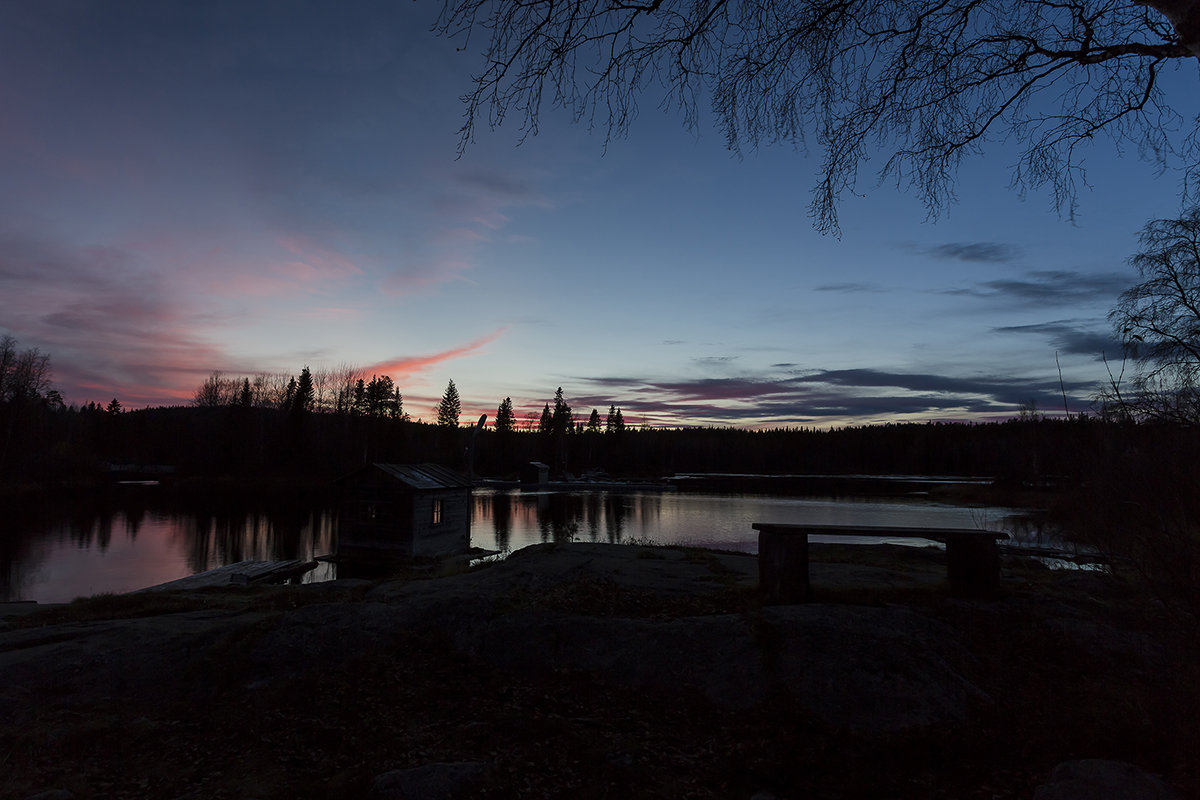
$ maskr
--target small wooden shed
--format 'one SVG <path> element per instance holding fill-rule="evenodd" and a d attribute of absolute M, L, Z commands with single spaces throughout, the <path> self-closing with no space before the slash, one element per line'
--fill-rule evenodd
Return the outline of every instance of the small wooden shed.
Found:
<path fill-rule="evenodd" d="M 520 481 L 523 486 L 539 486 L 548 483 L 550 467 L 545 463 L 534 461 L 530 461 L 521 471 Z"/>
<path fill-rule="evenodd" d="M 448 468 L 432 464 L 394 464 L 374 463 L 342 478 L 342 504 L 339 522 L 337 553 L 339 557 L 376 556 L 391 558 L 416 558 L 455 555 L 467 552 L 470 545 L 471 484 L 465 477 Z"/>

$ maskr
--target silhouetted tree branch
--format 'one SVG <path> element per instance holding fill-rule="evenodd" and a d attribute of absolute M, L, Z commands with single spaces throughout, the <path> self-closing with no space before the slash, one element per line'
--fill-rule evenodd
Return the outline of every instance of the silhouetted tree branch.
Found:
<path fill-rule="evenodd" d="M 810 208 L 818 229 L 838 231 L 838 199 L 858 188 L 860 166 L 879 153 L 885 158 L 877 176 L 917 190 L 932 216 L 955 197 L 955 173 L 964 157 L 997 140 L 1021 143 L 1012 181 L 1018 189 L 1049 188 L 1059 211 L 1073 215 L 1079 186 L 1086 185 L 1082 149 L 1103 133 L 1119 151 L 1129 148 L 1158 165 L 1182 168 L 1184 196 L 1191 196 L 1200 170 L 1199 119 L 1187 120 L 1164 98 L 1159 79 L 1167 68 L 1200 60 L 1200 0 L 1022 0 L 866 0 L 767 2 L 763 0 L 656 0 L 638 3 L 604 0 L 446 0 L 435 30 L 467 42 L 476 31 L 487 36 L 482 67 L 464 98 L 466 109 L 460 147 L 469 144 L 481 119 L 494 128 L 517 114 L 524 135 L 536 134 L 544 103 L 570 110 L 576 120 L 603 128 L 609 136 L 627 134 L 644 91 L 661 90 L 661 106 L 681 109 L 688 128 L 698 125 L 701 102 L 710 103 L 730 149 L 738 153 L 766 142 L 786 142 L 822 153 L 823 165 Z"/>
<path fill-rule="evenodd" d="M 1127 410 L 1135 417 L 1150 417 L 1194 424 L 1200 421 L 1200 220 L 1200 207 L 1195 207 L 1179 218 L 1156 220 L 1147 224 L 1140 235 L 1142 251 L 1129 260 L 1143 281 L 1123 292 L 1109 317 L 1138 369 L 1130 390 L 1121 395 Z"/>

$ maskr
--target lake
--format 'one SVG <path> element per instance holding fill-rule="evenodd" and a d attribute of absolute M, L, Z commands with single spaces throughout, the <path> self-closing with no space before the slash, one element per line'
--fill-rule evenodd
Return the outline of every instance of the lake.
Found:
<path fill-rule="evenodd" d="M 241 560 L 310 559 L 335 552 L 337 515 L 328 509 L 274 510 L 225 509 L 208 513 L 155 508 L 155 486 L 140 487 L 138 500 L 102 510 L 42 509 L 40 514 L 9 519 L 0 529 L 0 601 L 66 602 L 78 596 L 135 590 Z M 534 543 L 571 540 L 620 543 L 641 542 L 696 545 L 755 553 L 758 534 L 750 528 L 753 522 L 982 528 L 1009 532 L 1018 542 L 1037 545 L 1052 541 L 1052 532 L 1043 529 L 1028 509 L 951 505 L 919 497 L 845 498 L 660 491 L 527 491 L 483 488 L 473 493 L 472 546 L 506 553 Z M 336 578 L 336 564 L 323 563 L 304 580 L 318 581 Z"/>

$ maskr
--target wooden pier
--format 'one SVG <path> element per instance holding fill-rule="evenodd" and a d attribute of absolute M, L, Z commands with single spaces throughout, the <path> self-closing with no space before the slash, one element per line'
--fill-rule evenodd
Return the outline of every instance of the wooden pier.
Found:
<path fill-rule="evenodd" d="M 182 578 L 139 590 L 137 592 L 179 590 L 189 590 L 212 587 L 244 586 L 248 585 L 281 582 L 301 576 L 318 566 L 318 561 L 286 560 L 288 561 L 243 561 L 198 573 Z"/>

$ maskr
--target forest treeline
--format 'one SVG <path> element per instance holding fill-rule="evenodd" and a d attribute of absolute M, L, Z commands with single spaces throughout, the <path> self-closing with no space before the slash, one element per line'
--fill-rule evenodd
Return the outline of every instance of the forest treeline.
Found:
<path fill-rule="evenodd" d="M 66 405 L 50 384 L 49 357 L 35 349 L 20 350 L 11 336 L 0 341 L 0 481 L 11 484 L 97 481 L 112 473 L 113 465 L 169 465 L 176 475 L 254 479 L 303 476 L 316 481 L 331 479 L 371 462 L 436 462 L 481 476 L 514 479 L 532 460 L 548 463 L 554 476 L 655 479 L 686 472 L 789 474 L 885 474 L 985 476 L 1012 483 L 1088 477 L 1133 453 L 1195 452 L 1196 432 L 1192 427 L 1087 415 L 1053 419 L 1030 411 L 1004 422 L 977 424 L 947 422 L 888 424 L 829 429 L 789 428 L 756 431 L 717 427 L 641 428 L 626 426 L 620 407 L 576 415 L 560 386 L 538 415 L 518 421 L 510 397 L 500 400 L 491 426 L 478 430 L 458 424 L 462 406 L 453 380 L 447 385 L 434 425 L 412 420 L 404 410 L 402 393 L 388 375 L 367 375 L 353 368 L 234 378 L 214 372 L 196 390 L 192 405 L 125 411 L 116 397 L 106 404 Z"/>
<path fill-rule="evenodd" d="M 5 434 L 2 466 L 5 482 L 59 482 L 102 478 L 112 464 L 170 465 L 181 476 L 221 476 L 249 478 L 303 475 L 314 479 L 333 478 L 371 462 L 436 462 L 481 476 L 515 478 L 531 460 L 549 464 L 555 477 L 605 474 L 614 478 L 657 478 L 683 472 L 958 475 L 995 477 L 1006 482 L 1082 476 L 1128 452 L 1182 447 L 1196 436 L 1192 429 L 1107 422 L 1095 417 L 1050 418 L 1033 416 L 986 424 L 945 423 L 869 425 L 826 430 L 797 428 L 753 431 L 733 428 L 616 429 L 584 424 L 500 430 L 430 424 L 386 416 L 308 413 L 240 405 L 164 407 L 125 411 L 117 404 L 68 407 L 44 404 L 19 406 L 0 405 L 0 423 Z"/>

